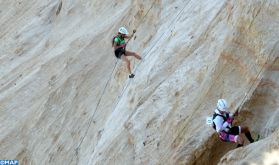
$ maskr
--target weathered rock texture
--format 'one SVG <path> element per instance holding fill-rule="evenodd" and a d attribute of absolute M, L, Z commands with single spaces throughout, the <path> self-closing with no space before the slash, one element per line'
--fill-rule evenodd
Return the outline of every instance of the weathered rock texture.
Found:
<path fill-rule="evenodd" d="M 49 164 L 140 165 L 223 164 L 249 164 L 258 165 L 279 163 L 279 72 L 279 0 L 204 0 L 200 1 L 188 0 L 165 1 L 157 0 L 144 1 L 78 0 L 1 0 L 0 5 L 0 53 L 0 159 L 18 159 L 21 164 Z M 234 112 L 237 108 L 241 109 L 238 124 L 249 126 L 252 131 L 261 135 L 261 140 L 250 145 L 246 139 L 246 146 L 235 150 L 235 144 L 222 143 L 212 129 L 205 124 L 205 118 L 213 112 L 217 98 L 226 98 L 231 106 L 230 112 Z M 130 81 L 125 64 L 115 59 L 111 45 L 111 38 L 123 24 L 130 30 L 137 29 L 135 36 L 129 43 L 127 49 L 138 52 L 144 58 L 141 62 L 130 57 L 136 77 Z"/>

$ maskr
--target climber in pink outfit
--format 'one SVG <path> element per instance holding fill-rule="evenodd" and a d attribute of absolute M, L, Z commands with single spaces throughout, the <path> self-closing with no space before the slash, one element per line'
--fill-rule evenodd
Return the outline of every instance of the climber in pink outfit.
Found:
<path fill-rule="evenodd" d="M 227 111 L 228 108 L 226 100 L 222 99 L 219 99 L 217 103 L 217 107 L 213 116 L 213 127 L 218 133 L 221 140 L 227 142 L 233 142 L 238 144 L 237 147 L 239 147 L 243 146 L 244 142 L 244 139 L 240 136 L 238 136 L 242 133 L 244 133 L 248 140 L 252 143 L 254 142 L 254 139 L 252 137 L 248 127 L 242 126 L 232 126 L 232 123 L 234 119 L 234 117 L 238 115 L 238 111 L 234 114 Z"/>

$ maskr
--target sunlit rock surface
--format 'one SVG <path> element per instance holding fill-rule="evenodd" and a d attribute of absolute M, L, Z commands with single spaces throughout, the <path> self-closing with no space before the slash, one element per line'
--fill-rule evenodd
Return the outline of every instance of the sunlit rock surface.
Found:
<path fill-rule="evenodd" d="M 144 1 L 78 0 L 1 0 L 0 5 L 0 120 L 0 159 L 18 159 L 21 164 L 49 164 L 140 165 L 229 164 L 243 164 L 260 165 L 279 164 L 278 156 L 279 148 L 279 57 L 279 3 L 275 0 L 213 0 L 194 1 L 188 0 L 165 1 L 157 0 Z M 240 107 L 240 115 L 236 123 L 249 126 L 254 136 L 260 134 L 260 140 L 250 145 L 246 138 L 245 147 L 235 149 L 235 144 L 221 142 L 212 128 L 206 125 L 205 119 L 212 114 L 218 97 L 228 99 L 231 113 Z M 130 32 L 134 29 L 138 30 L 127 46 L 128 50 L 137 51 L 143 58 L 142 62 L 130 57 L 135 79 L 128 79 L 128 72 L 124 63 L 114 57 L 111 40 L 120 26 L 126 26 Z"/>

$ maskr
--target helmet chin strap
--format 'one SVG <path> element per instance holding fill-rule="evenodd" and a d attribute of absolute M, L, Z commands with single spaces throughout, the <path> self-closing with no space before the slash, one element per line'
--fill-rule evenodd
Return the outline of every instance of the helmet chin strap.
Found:
<path fill-rule="evenodd" d="M 226 112 L 226 110 L 222 110 L 218 109 L 218 108 L 217 106 L 217 110 L 222 114 Z"/>
<path fill-rule="evenodd" d="M 216 108 L 217 110 L 221 111 L 223 110 L 220 110 L 217 106 Z"/>

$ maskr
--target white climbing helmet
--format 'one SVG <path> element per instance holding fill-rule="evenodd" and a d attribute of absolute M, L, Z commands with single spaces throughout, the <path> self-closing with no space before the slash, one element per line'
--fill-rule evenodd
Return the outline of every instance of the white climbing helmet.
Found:
<path fill-rule="evenodd" d="M 119 29 L 119 33 L 127 35 L 129 34 L 126 28 L 124 27 L 120 27 Z"/>
<path fill-rule="evenodd" d="M 225 99 L 219 99 L 217 103 L 217 109 L 221 111 L 226 111 L 228 107 L 227 102 Z"/>

